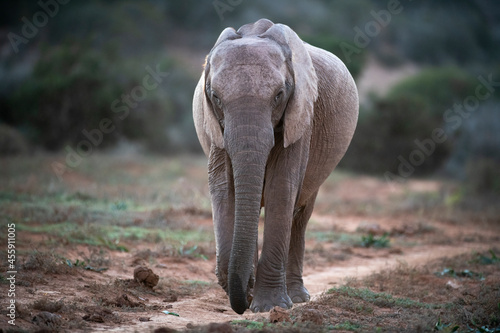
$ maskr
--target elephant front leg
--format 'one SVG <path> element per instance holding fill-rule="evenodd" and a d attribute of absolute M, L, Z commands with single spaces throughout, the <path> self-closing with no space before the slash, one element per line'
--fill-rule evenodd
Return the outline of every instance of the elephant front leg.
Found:
<path fill-rule="evenodd" d="M 212 146 L 210 151 L 208 168 L 209 172 L 209 185 L 212 207 L 213 220 L 216 246 L 216 273 L 219 283 L 227 293 L 228 291 L 228 271 L 234 228 L 234 190 L 232 178 L 232 173 L 229 160 L 225 151 L 214 146 Z"/>
<path fill-rule="evenodd" d="M 290 198 L 285 194 L 274 193 L 274 196 L 269 196 L 265 197 L 265 224 L 263 246 L 260 258 L 258 263 L 252 303 L 249 308 L 254 312 L 266 312 L 271 310 L 275 306 L 279 306 L 286 309 L 290 308 L 293 304 L 287 293 L 286 278 L 286 265 L 288 253 L 288 246 L 290 238 L 290 231 L 293 207 L 289 207 Z"/>
<path fill-rule="evenodd" d="M 305 233 L 308 222 L 311 216 L 318 191 L 316 191 L 307 201 L 305 205 L 296 209 L 294 213 L 288 259 L 286 280 L 287 284 L 287 291 L 289 296 L 294 303 L 306 302 L 310 300 L 310 294 L 304 285 L 302 276 L 305 245 Z"/>
<path fill-rule="evenodd" d="M 300 152 L 300 146 L 291 147 L 285 152 L 278 142 L 277 154 L 269 158 L 271 162 L 266 170 L 266 174 L 264 194 L 265 222 L 263 246 L 257 269 L 256 280 L 254 290 L 254 298 L 250 308 L 253 312 L 261 312 L 268 311 L 275 306 L 279 306 L 283 308 L 290 308 L 293 304 L 287 292 L 286 269 L 288 257 L 294 207 L 302 180 L 301 176 L 305 170 L 305 165 L 299 161 L 305 156 Z"/>

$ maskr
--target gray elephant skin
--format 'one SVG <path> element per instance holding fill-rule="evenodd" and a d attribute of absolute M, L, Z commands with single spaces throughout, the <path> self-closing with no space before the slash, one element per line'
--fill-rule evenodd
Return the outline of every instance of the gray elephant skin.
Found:
<path fill-rule="evenodd" d="M 236 313 L 241 314 L 248 308 L 255 312 L 269 311 L 275 306 L 289 308 L 295 303 L 305 302 L 311 299 L 302 279 L 306 226 L 311 215 L 319 188 L 344 155 L 352 138 L 358 118 L 358 96 L 354 80 L 343 63 L 333 54 L 303 42 L 293 30 L 287 26 L 262 19 L 254 23 L 245 25 L 237 30 L 228 27 L 222 32 L 206 59 L 204 70 L 194 92 L 193 113 L 198 138 L 208 159 L 208 174 L 213 216 L 217 259 L 216 273 L 219 283 L 228 294 L 231 306 Z M 263 243 L 259 259 L 258 242 L 258 227 L 260 214 L 263 206 L 265 210 Z"/>

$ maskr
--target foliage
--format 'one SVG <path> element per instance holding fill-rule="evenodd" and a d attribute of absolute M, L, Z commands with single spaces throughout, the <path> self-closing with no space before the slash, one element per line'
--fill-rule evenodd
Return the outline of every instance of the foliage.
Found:
<path fill-rule="evenodd" d="M 382 237 L 377 237 L 371 233 L 367 235 L 363 235 L 361 241 L 361 246 L 365 247 L 386 248 L 390 246 L 390 240 L 387 233 L 381 236 Z"/>
<path fill-rule="evenodd" d="M 28 152 L 28 144 L 24 136 L 17 129 L 4 124 L 0 123 L 0 156 L 8 156 L 22 154 Z"/>
<path fill-rule="evenodd" d="M 305 41 L 312 45 L 326 50 L 332 53 L 338 57 L 342 60 L 348 69 L 352 76 L 356 79 L 359 75 L 366 61 L 366 49 L 360 49 L 358 53 L 354 53 L 347 58 L 341 46 L 342 43 L 347 43 L 348 41 L 337 38 L 331 35 L 316 35 L 314 36 L 308 36 L 302 37 Z"/>
<path fill-rule="evenodd" d="M 460 327 L 457 325 L 448 324 L 442 323 L 440 318 L 439 318 L 434 327 L 434 330 L 438 331 L 445 332 L 449 333 L 457 331 Z"/>
<path fill-rule="evenodd" d="M 15 117 L 16 122 L 25 128 L 32 141 L 37 142 L 46 148 L 55 150 L 61 148 L 66 144 L 74 144 L 83 138 L 79 135 L 83 129 L 95 127 L 103 117 L 110 117 L 110 104 L 120 93 L 122 89 L 118 84 L 112 84 L 113 80 L 111 76 L 113 64 L 116 60 L 116 54 L 110 50 L 100 53 L 90 49 L 88 45 L 72 43 L 68 43 L 54 47 L 43 49 L 40 59 L 35 65 L 31 79 L 25 82 L 15 93 L 12 100 L 12 108 L 17 111 Z"/>
<path fill-rule="evenodd" d="M 500 161 L 494 159 L 482 157 L 484 158 L 469 159 L 466 166 L 466 176 L 465 185 L 468 193 L 472 195 L 483 194 L 481 193 L 500 195 Z"/>
<path fill-rule="evenodd" d="M 468 96 L 474 93 L 477 81 L 460 69 L 453 67 L 427 69 L 414 76 L 407 79 L 394 87 L 386 97 L 377 98 L 373 105 L 373 109 L 361 113 L 357 129 L 350 147 L 342 163 L 344 167 L 376 173 L 382 173 L 389 171 L 397 174 L 401 158 L 408 159 L 413 151 L 423 149 L 416 144 L 416 139 L 420 142 L 432 140 L 433 131 L 438 128 L 447 129 L 443 120 L 443 115 L 447 109 L 452 108 L 454 103 L 460 103 Z M 449 157 L 456 140 L 449 132 L 449 138 L 443 143 L 434 143 L 434 149 L 427 154 L 424 161 L 415 170 L 416 175 L 429 173 L 438 169 Z"/>
<path fill-rule="evenodd" d="M 345 321 L 345 322 L 337 324 L 332 328 L 335 330 L 340 330 L 351 331 L 355 331 L 361 328 L 361 327 L 359 324 L 350 322 L 351 321 Z"/>
<path fill-rule="evenodd" d="M 221 31 L 228 26 L 238 27 L 265 17 L 293 28 L 305 41 L 333 52 L 344 61 L 354 77 L 359 77 L 368 54 L 373 54 L 387 66 L 397 66 L 405 62 L 441 66 L 455 65 L 468 70 L 490 73 L 500 55 L 499 24 L 491 13 L 497 12 L 499 3 L 467 0 L 402 2 L 386 23 L 377 23 L 376 14 L 389 10 L 387 0 L 287 1 L 222 1 L 224 12 L 220 12 L 213 1 L 112 1 L 90 0 L 61 5 L 58 14 L 51 18 L 27 44 L 21 44 L 19 53 L 13 53 L 9 47 L 0 56 L 0 94 L 1 122 L 13 127 L 34 145 L 53 150 L 61 150 L 67 143 L 73 147 L 84 138 L 82 131 L 97 128 L 101 119 L 111 116 L 111 103 L 141 83 L 145 73 L 144 66 L 160 64 L 170 73 L 162 86 L 148 95 L 112 133 L 107 134 L 99 148 L 113 145 L 121 140 L 134 142 L 150 151 L 169 152 L 183 150 L 200 150 L 192 122 L 191 110 L 192 94 L 201 70 L 203 55 L 208 53 Z M 412 141 L 440 124 L 440 117 L 435 111 L 442 112 L 453 105 L 462 77 L 456 82 L 444 81 L 444 85 L 451 84 L 448 94 L 440 83 L 440 69 L 431 68 L 427 72 L 428 77 L 395 90 L 392 95 L 375 101 L 371 111 L 361 116 L 358 131 L 344 165 L 359 170 L 375 172 L 395 170 L 398 154 L 404 155 L 415 148 Z M 2 4 L 1 16 L 7 31 L 20 34 L 24 22 L 20 17 L 30 18 L 41 9 L 37 3 L 17 1 Z M 429 173 L 439 167 L 448 158 L 455 141 L 451 140 L 436 148 L 436 152 L 418 168 L 417 173 Z M 360 30 L 367 35 L 366 45 L 356 47 L 358 51 L 349 60 L 339 46 L 342 41 L 354 46 Z M 370 26 L 378 31 L 366 33 Z M 407 94 L 414 88 L 419 93 Z"/>
<path fill-rule="evenodd" d="M 432 309 L 441 307 L 441 305 L 431 304 L 421 302 L 413 300 L 409 298 L 405 298 L 395 297 L 390 294 L 386 293 L 377 293 L 365 288 L 357 288 L 346 286 L 342 286 L 337 288 L 332 288 L 327 291 L 328 296 L 329 294 L 337 295 L 342 295 L 357 298 L 380 307 L 394 307 L 396 306 L 404 308 L 427 308 Z"/>

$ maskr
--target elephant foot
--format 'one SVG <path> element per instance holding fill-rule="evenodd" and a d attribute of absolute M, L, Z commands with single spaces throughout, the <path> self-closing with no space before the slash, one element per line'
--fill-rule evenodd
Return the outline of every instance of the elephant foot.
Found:
<path fill-rule="evenodd" d="M 273 289 L 262 289 L 255 293 L 252 302 L 250 306 L 250 310 L 255 313 L 260 312 L 268 312 L 276 306 L 281 307 L 285 309 L 290 309 L 293 305 L 293 304 L 290 298 L 287 294 L 286 291 Z"/>
<path fill-rule="evenodd" d="M 293 302 L 294 303 L 301 303 L 308 302 L 310 299 L 310 295 L 308 291 L 303 285 L 304 284 L 294 284 L 296 285 L 291 285 L 287 287 L 288 295 Z"/>

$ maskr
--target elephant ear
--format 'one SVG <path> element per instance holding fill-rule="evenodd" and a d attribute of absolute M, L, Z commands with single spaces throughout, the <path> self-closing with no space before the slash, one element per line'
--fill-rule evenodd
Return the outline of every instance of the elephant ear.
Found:
<path fill-rule="evenodd" d="M 288 49 L 288 62 L 294 78 L 294 91 L 288 102 L 284 117 L 284 147 L 286 148 L 301 138 L 304 133 L 312 124 L 314 112 L 314 104 L 318 96 L 318 79 L 310 56 L 304 45 L 304 43 L 294 31 L 286 25 L 280 24 L 275 24 L 259 37 L 268 38 L 273 40 L 286 50 Z"/>
<path fill-rule="evenodd" d="M 198 85 L 197 90 L 200 89 L 198 97 L 201 101 L 201 105 L 203 112 L 203 124 L 212 144 L 214 144 L 219 148 L 224 148 L 224 143 L 221 125 L 215 115 L 212 104 L 207 95 L 208 94 L 207 87 L 209 86 L 210 58 L 213 51 L 224 41 L 241 38 L 241 35 L 236 32 L 234 28 L 227 28 L 223 30 L 211 51 L 207 56 L 204 71 Z"/>

